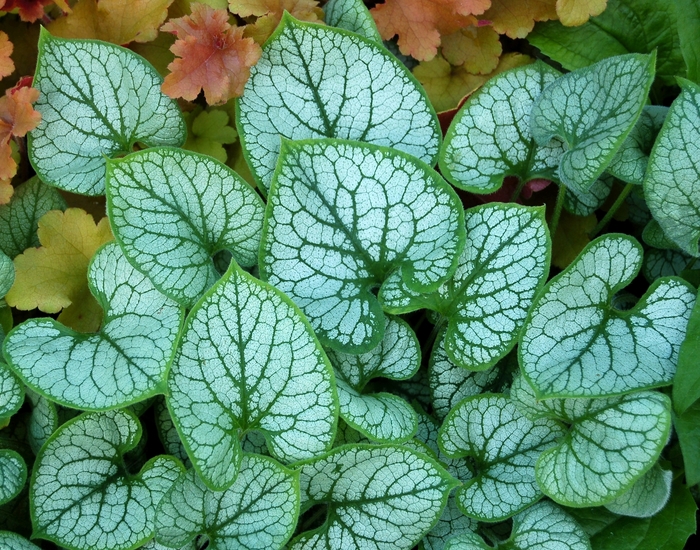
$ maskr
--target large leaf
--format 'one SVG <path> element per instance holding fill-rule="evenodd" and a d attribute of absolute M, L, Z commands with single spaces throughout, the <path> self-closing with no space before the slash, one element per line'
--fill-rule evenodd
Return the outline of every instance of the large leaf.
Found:
<path fill-rule="evenodd" d="M 672 470 L 664 470 L 657 464 L 634 483 L 630 489 L 605 505 L 607 509 L 621 515 L 636 517 L 650 517 L 658 513 L 668 502 L 671 492 L 673 474 Z"/>
<path fill-rule="evenodd" d="M 697 37 L 700 30 L 700 6 L 693 0 L 675 0 L 671 4 L 675 4 L 677 11 L 681 16 L 678 21 L 678 32 L 680 40 L 680 47 L 687 69 L 687 78 L 700 85 L 700 45 L 698 44 Z"/>
<path fill-rule="evenodd" d="M 300 22 L 285 14 L 280 25 L 264 47 L 262 57 L 251 70 L 251 76 L 237 105 L 236 121 L 244 153 L 259 186 L 268 190 L 280 149 L 280 136 L 294 140 L 329 137 L 358 140 L 400 149 L 432 165 L 436 160 L 441 136 L 436 115 L 421 87 L 401 63 L 375 42 L 344 30 Z"/>
<path fill-rule="evenodd" d="M 644 192 L 650 211 L 663 230 L 664 234 L 686 253 L 696 257 L 700 256 L 699 244 L 700 236 L 700 157 L 697 153 L 697 144 L 700 139 L 700 85 L 681 79 L 682 92 L 672 104 L 650 156 L 647 173 L 644 182 Z"/>
<path fill-rule="evenodd" d="M 365 144 L 335 140 L 310 140 L 299 142 L 285 142 L 270 193 L 261 249 L 261 275 L 291 297 L 307 316 L 322 343 L 340 351 L 362 353 L 373 349 L 383 338 L 384 318 L 381 307 L 372 290 L 396 271 L 410 289 L 423 292 L 434 290 L 454 272 L 464 241 L 463 211 L 455 193 L 437 173 L 420 161 L 396 150 Z"/>
<path fill-rule="evenodd" d="M 244 433 L 253 430 L 262 432 L 272 453 L 286 461 L 308 459 L 329 449 L 334 438 L 338 406 L 332 369 L 310 327 L 298 309 L 279 291 L 245 273 L 232 262 L 227 272 L 192 309 L 187 319 L 179 349 L 170 371 L 168 406 L 194 467 L 208 486 L 216 490 L 226 489 L 235 481 L 241 458 L 240 439 Z"/>
<path fill-rule="evenodd" d="M 558 141 L 538 147 L 532 138 L 530 127 L 530 113 L 535 102 L 545 86 L 556 80 L 560 73 L 542 62 L 538 62 L 500 74 L 491 79 L 476 93 L 471 96 L 452 121 L 440 151 L 440 167 L 445 178 L 458 187 L 477 193 L 491 193 L 500 188 L 505 176 L 517 176 L 522 182 L 537 178 L 553 179 L 559 160 L 564 151 L 563 144 Z"/>
<path fill-rule="evenodd" d="M 591 187 L 608 165 L 634 126 L 644 106 L 654 75 L 655 55 L 629 54 L 606 59 L 595 64 L 562 76 L 546 88 L 537 100 L 531 114 L 532 135 L 539 146 L 546 145 L 555 137 L 563 140 L 569 148 L 561 158 L 557 174 L 561 182 L 576 193 L 584 193 Z"/>
<path fill-rule="evenodd" d="M 682 454 L 685 473 L 685 477 L 689 486 L 697 485 L 700 481 L 700 401 L 696 401 L 680 415 L 674 415 L 673 420 L 675 431 L 678 437 Z"/>
<path fill-rule="evenodd" d="M 169 547 L 178 548 L 193 540 L 197 534 L 206 534 L 210 550 L 279 550 L 291 536 L 297 520 L 299 511 L 299 472 L 289 470 L 270 458 L 254 455 L 244 455 L 241 462 L 241 469 L 233 485 L 224 491 L 212 491 L 203 483 L 194 470 L 189 470 L 179 478 L 158 505 L 156 524 L 156 540 Z"/>
<path fill-rule="evenodd" d="M 39 57 L 33 85 L 41 92 L 35 107 L 43 116 L 40 125 L 29 134 L 29 155 L 34 168 L 43 181 L 69 191 L 91 195 L 104 194 L 105 158 L 131 152 L 137 142 L 150 146 L 161 145 L 181 145 L 185 139 L 185 126 L 177 104 L 160 91 L 162 79 L 151 65 L 141 57 L 122 47 L 97 41 L 59 39 L 42 30 L 39 42 Z"/>
<path fill-rule="evenodd" d="M 326 24 L 356 33 L 381 45 L 382 40 L 376 25 L 369 11 L 362 0 L 330 0 L 324 7 L 325 20 Z"/>
<path fill-rule="evenodd" d="M 302 512 L 315 504 L 325 503 L 329 512 L 325 523 L 315 530 L 303 533 L 291 541 L 290 550 L 378 550 L 385 547 L 400 550 L 410 550 L 437 521 L 446 503 L 449 492 L 458 483 L 435 461 L 403 447 L 391 446 L 345 445 L 318 459 L 300 464 L 300 476 Z"/>
<path fill-rule="evenodd" d="M 678 365 L 673 385 L 673 393 L 674 411 L 681 416 L 690 406 L 700 398 L 700 369 L 698 369 L 698 358 L 700 354 L 700 300 L 697 300 L 691 313 L 687 328 L 687 335 L 679 350 Z"/>
<path fill-rule="evenodd" d="M 155 509 L 162 497 L 183 470 L 181 464 L 171 457 L 161 456 L 151 459 L 136 476 L 126 472 L 123 454 L 134 448 L 141 437 L 141 427 L 134 415 L 123 411 L 108 411 L 103 413 L 86 413 L 64 424 L 47 442 L 37 457 L 30 486 L 34 535 L 77 550 L 127 550 L 138 546 L 153 536 L 155 525 Z"/>
<path fill-rule="evenodd" d="M 457 493 L 457 501 L 464 513 L 478 520 L 492 522 L 505 520 L 543 497 L 535 479 L 535 464 L 540 454 L 564 436 L 566 432 L 558 422 L 548 419 L 528 420 L 506 396 L 493 394 L 483 394 L 462 400 L 446 417 L 440 431 L 439 443 L 444 453 L 453 458 L 468 457 L 472 460 L 476 475 L 464 483 Z"/>
<path fill-rule="evenodd" d="M 103 326 L 97 334 L 76 333 L 51 319 L 31 319 L 12 330 L 5 340 L 4 351 L 10 366 L 34 390 L 48 398 L 65 405 L 86 410 L 97 410 L 120 407 L 166 391 L 166 376 L 184 314 L 181 308 L 154 288 L 150 282 L 127 262 L 116 243 L 110 243 L 100 249 L 91 262 L 88 275 L 91 291 L 105 311 Z"/>
<path fill-rule="evenodd" d="M 148 276 L 160 291 L 188 308 L 220 277 L 211 258 L 218 251 L 228 250 L 239 264 L 250 267 L 256 263 L 264 212 L 263 203 L 253 189 L 232 170 L 209 157 L 178 149 L 158 148 L 132 154 L 123 159 L 109 161 L 107 167 L 107 206 L 111 223 L 125 255 L 134 266 Z"/>
<path fill-rule="evenodd" d="M 20 454 L 13 450 L 7 449 L 0 449 L 0 504 L 4 504 L 18 495 L 24 486 L 27 478 L 27 467 L 23 459 Z"/>
<path fill-rule="evenodd" d="M 669 385 L 676 370 L 679 348 L 685 337 L 687 324 L 695 299 L 694 289 L 686 282 L 676 278 L 658 279 L 634 307 L 621 311 L 612 304 L 613 296 L 633 280 L 641 267 L 642 249 L 636 240 L 625 235 L 609 234 L 592 241 L 567 269 L 548 283 L 535 301 L 522 334 L 519 359 L 524 374 L 540 396 L 590 397 L 622 394 L 638 389 Z"/>

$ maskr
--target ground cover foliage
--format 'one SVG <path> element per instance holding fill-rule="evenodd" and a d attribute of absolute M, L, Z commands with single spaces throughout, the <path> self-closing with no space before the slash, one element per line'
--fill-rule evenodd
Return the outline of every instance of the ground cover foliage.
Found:
<path fill-rule="evenodd" d="M 700 273 L 700 10 L 693 0 L 660 3 L 649 0 L 390 0 L 365 3 L 358 0 L 138 0 L 0 0 L 0 316 L 0 547 L 14 549 L 413 549 L 681 550 L 694 532 L 700 474 L 700 307 L 697 300 Z"/>

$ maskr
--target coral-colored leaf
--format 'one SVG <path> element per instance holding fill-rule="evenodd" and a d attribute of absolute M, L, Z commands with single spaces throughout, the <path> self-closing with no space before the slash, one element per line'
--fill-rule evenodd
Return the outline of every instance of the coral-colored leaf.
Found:
<path fill-rule="evenodd" d="M 604 11 L 607 5 L 607 0 L 556 0 L 556 11 L 562 24 L 566 26 L 578 26 L 587 22 L 590 17 L 598 15 Z"/>
<path fill-rule="evenodd" d="M 7 0 L 3 3 L 0 3 L 0 10 L 5 11 L 11 11 L 17 8 L 21 19 L 21 20 L 27 22 L 33 22 L 43 17 L 44 15 L 44 7 L 52 3 L 53 0 Z"/>
<path fill-rule="evenodd" d="M 470 26 L 442 38 L 442 53 L 445 59 L 452 65 L 463 65 L 465 70 L 474 74 L 484 74 L 489 73 L 497 67 L 502 48 L 499 36 L 492 26 Z"/>
<path fill-rule="evenodd" d="M 41 115 L 33 109 L 32 104 L 39 98 L 39 91 L 33 88 L 24 86 L 7 89 L 5 96 L 0 97 L 0 180 L 9 180 L 16 174 L 17 166 L 11 155 L 10 141 L 11 137 L 22 137 L 38 125 L 41 119 Z"/>
<path fill-rule="evenodd" d="M 398 34 L 398 45 L 401 52 L 422 61 L 433 59 L 441 42 L 441 37 L 454 33 L 460 29 L 476 23 L 475 15 L 482 14 L 491 5 L 491 0 L 385 0 L 387 1 L 372 8 L 371 12 L 381 36 L 386 40 Z"/>
<path fill-rule="evenodd" d="M 558 18 L 555 6 L 558 0 L 492 0 L 491 8 L 482 16 L 491 22 L 495 30 L 500 34 L 505 34 L 512 38 L 524 38 L 533 28 L 536 21 L 544 21 Z"/>
<path fill-rule="evenodd" d="M 81 209 L 71 208 L 63 212 L 55 210 L 46 213 L 39 221 L 38 236 L 42 247 L 28 249 L 14 259 L 16 274 L 15 283 L 6 296 L 7 304 L 22 310 L 38 308 L 45 313 L 54 313 L 63 310 L 61 322 L 69 321 L 73 329 L 84 328 L 86 318 L 92 319 L 90 329 L 95 330 L 94 318 L 99 326 L 102 312 L 87 288 L 87 269 L 89 261 L 100 246 L 113 239 L 107 217 L 96 225 L 92 217 Z"/>
<path fill-rule="evenodd" d="M 229 0 L 229 11 L 242 17 L 254 16 L 258 18 L 253 25 L 246 27 L 245 35 L 254 39 L 258 44 L 262 44 L 270 35 L 278 25 L 285 10 L 298 20 L 318 23 L 323 23 L 324 13 L 316 0 Z"/>
<path fill-rule="evenodd" d="M 8 204 L 13 194 L 14 190 L 13 186 L 11 184 L 11 179 L 0 179 L 0 205 Z M 4 154 L 4 150 L 0 149 L 0 156 Z"/>
<path fill-rule="evenodd" d="M 53 35 L 65 38 L 97 39 L 118 44 L 125 44 L 133 41 L 140 42 L 148 42 L 155 39 L 158 33 L 158 29 L 167 16 L 167 10 L 174 0 L 131 0 L 127 2 L 119 0 L 80 0 L 73 8 L 72 13 L 51 23 L 48 28 Z"/>
<path fill-rule="evenodd" d="M 14 71 L 15 67 L 11 57 L 10 57 L 13 51 L 13 45 L 10 41 L 7 34 L 1 31 L 0 32 L 0 78 L 10 75 Z"/>
<path fill-rule="evenodd" d="M 216 10 L 204 4 L 192 4 L 192 15 L 170 20 L 161 29 L 176 35 L 178 39 L 170 50 L 178 57 L 168 67 L 171 72 L 165 79 L 162 88 L 163 92 L 173 98 L 180 97 L 189 100 L 194 100 L 202 89 L 207 102 L 211 105 L 223 103 L 233 97 L 240 96 L 250 73 L 249 69 L 260 57 L 261 49 L 252 39 L 243 37 L 244 27 L 232 27 L 228 21 L 228 12 L 224 10 Z"/>

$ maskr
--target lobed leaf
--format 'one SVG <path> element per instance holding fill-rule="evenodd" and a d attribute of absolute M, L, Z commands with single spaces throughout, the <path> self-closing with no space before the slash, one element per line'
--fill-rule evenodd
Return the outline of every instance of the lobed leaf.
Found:
<path fill-rule="evenodd" d="M 375 22 L 365 4 L 360 0 L 331 0 L 324 6 L 325 20 L 326 24 L 356 33 L 379 44 L 382 44 L 382 39 L 377 29 Z"/>

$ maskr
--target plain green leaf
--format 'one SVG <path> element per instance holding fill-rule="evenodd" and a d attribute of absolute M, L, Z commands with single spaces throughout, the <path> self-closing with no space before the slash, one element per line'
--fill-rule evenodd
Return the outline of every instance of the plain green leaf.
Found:
<path fill-rule="evenodd" d="M 265 191 L 269 188 L 280 148 L 280 136 L 296 141 L 305 139 L 326 137 L 356 140 L 396 148 L 412 155 L 431 165 L 435 163 L 441 139 L 437 117 L 422 88 L 409 71 L 380 45 L 368 39 L 341 29 L 301 22 L 286 14 L 280 25 L 263 47 L 262 57 L 252 68 L 243 95 L 236 103 L 236 122 L 244 154 L 259 186 Z"/>
<path fill-rule="evenodd" d="M 70 40 L 53 37 L 42 27 L 39 43 L 39 55 L 33 86 L 40 91 L 40 98 L 33 107 L 43 115 L 39 126 L 29 133 L 28 146 L 30 160 L 40 178 L 47 183 L 68 191 L 90 195 L 104 195 L 105 158 L 132 152 L 135 143 L 151 146 L 162 145 L 181 146 L 186 136 L 186 129 L 177 103 L 161 92 L 162 78 L 147 61 L 129 50 L 112 44 L 91 40 Z"/>
<path fill-rule="evenodd" d="M 479 91 L 472 94 L 451 122 L 440 152 L 440 169 L 445 178 L 458 187 L 474 193 L 492 193 L 500 188 L 505 176 L 515 176 L 526 182 L 537 178 L 552 179 L 564 150 L 563 144 L 557 141 L 539 146 L 533 140 L 530 128 L 530 113 L 537 98 L 546 86 L 557 79 L 560 73 L 542 62 L 538 62 L 501 73 L 488 81 Z"/>
<path fill-rule="evenodd" d="M 372 291 L 395 272 L 411 290 L 422 292 L 434 290 L 454 272 L 464 241 L 463 211 L 458 197 L 442 177 L 422 162 L 397 150 L 367 144 L 328 139 L 284 143 L 269 197 L 261 247 L 261 273 L 263 278 L 287 294 L 305 313 L 323 344 L 343 352 L 364 353 L 375 347 L 383 338 L 384 316 L 380 303 Z"/>
<path fill-rule="evenodd" d="M 189 470 L 179 478 L 165 495 L 158 506 L 156 517 L 156 541 L 171 547 L 179 547 L 191 541 L 198 534 L 206 534 L 210 550 L 278 550 L 288 541 L 292 534 L 299 515 L 299 472 L 287 469 L 270 458 L 254 455 L 244 455 L 241 462 L 241 469 L 233 485 L 224 491 L 212 491 L 203 483 L 194 470 Z"/>
<path fill-rule="evenodd" d="M 16 497 L 24 486 L 27 478 L 27 467 L 22 457 L 16 451 L 8 449 L 0 449 L 0 504 L 3 504 Z"/>
<path fill-rule="evenodd" d="M 252 188 L 231 169 L 207 156 L 172 148 L 155 148 L 131 154 L 123 159 L 107 161 L 107 206 L 114 233 L 127 258 L 136 268 L 148 276 L 156 287 L 172 299 L 189 308 L 220 277 L 211 258 L 217 251 L 228 250 L 239 264 L 252 267 L 257 260 L 264 210 L 262 201 Z"/>
<path fill-rule="evenodd" d="M 335 436 L 338 404 L 332 368 L 306 320 L 289 299 L 276 289 L 250 276 L 232 263 L 228 271 L 204 296 L 189 313 L 176 357 L 170 370 L 168 405 L 174 422 L 195 468 L 206 484 L 214 490 L 222 490 L 234 483 L 241 460 L 240 440 L 245 431 L 256 430 L 262 432 L 273 455 L 287 462 L 314 457 L 329 449 Z"/>
<path fill-rule="evenodd" d="M 675 430 L 678 437 L 682 453 L 686 480 L 689 486 L 697 485 L 700 481 L 700 401 L 697 401 L 691 405 L 680 415 L 674 415 L 673 420 Z"/>
<path fill-rule="evenodd" d="M 643 109 L 654 75 L 655 55 L 629 54 L 605 59 L 591 66 L 566 74 L 547 86 L 537 100 L 531 114 L 532 135 L 538 145 L 544 146 L 554 138 L 563 139 L 568 149 L 561 157 L 557 173 L 559 180 L 574 192 L 579 194 L 587 192 L 611 161 L 633 128 Z"/>
<path fill-rule="evenodd" d="M 678 33 L 680 40 L 680 49 L 684 58 L 687 70 L 686 78 L 700 85 L 700 44 L 697 37 L 700 36 L 700 5 L 694 0 L 674 0 L 677 13 L 681 15 L 678 19 Z M 676 74 L 682 74 L 680 71 Z"/>
<path fill-rule="evenodd" d="M 688 283 L 676 278 L 658 279 L 632 309 L 618 310 L 612 302 L 614 296 L 636 277 L 642 262 L 642 247 L 631 237 L 619 234 L 607 234 L 591 242 L 567 269 L 550 281 L 534 302 L 522 333 L 519 360 L 523 372 L 540 397 L 591 397 L 622 394 L 638 389 L 669 385 L 675 373 L 680 345 L 685 337 L 686 327 L 695 299 L 695 291 Z"/>
<path fill-rule="evenodd" d="M 102 327 L 98 333 L 85 334 L 76 332 L 51 319 L 31 319 L 14 328 L 8 335 L 4 343 L 4 352 L 11 368 L 35 391 L 63 405 L 86 410 L 100 410 L 125 406 L 165 391 L 167 372 L 183 318 L 183 311 L 179 306 L 156 290 L 150 282 L 129 264 L 116 243 L 107 243 L 94 255 L 88 270 L 88 282 L 92 293 L 97 299 L 105 313 Z"/>
<path fill-rule="evenodd" d="M 326 24 L 332 26 L 344 29 L 358 34 L 381 45 L 382 39 L 377 29 L 375 22 L 365 4 L 360 0 L 331 0 L 323 7 L 324 11 Z"/>
<path fill-rule="evenodd" d="M 663 470 L 658 463 L 653 468 L 636 481 L 630 489 L 615 499 L 604 505 L 607 509 L 620 515 L 635 517 L 650 517 L 658 513 L 668 502 L 671 492 L 673 474 L 672 470 Z"/>
<path fill-rule="evenodd" d="M 700 300 L 697 300 L 690 316 L 687 329 L 687 335 L 680 348 L 677 369 L 673 384 L 673 393 L 674 411 L 680 415 L 700 398 L 700 366 L 697 361 L 700 354 Z"/>

